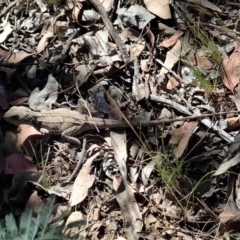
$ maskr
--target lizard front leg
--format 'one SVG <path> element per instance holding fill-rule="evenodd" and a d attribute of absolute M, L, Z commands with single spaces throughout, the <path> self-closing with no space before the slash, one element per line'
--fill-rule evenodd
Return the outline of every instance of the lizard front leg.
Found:
<path fill-rule="evenodd" d="M 89 124 L 85 123 L 81 125 L 77 125 L 69 128 L 62 132 L 61 136 L 64 137 L 62 138 L 69 142 L 77 145 L 80 146 L 81 144 L 80 142 L 75 136 L 79 135 L 85 131 L 89 130 L 91 128 Z"/>

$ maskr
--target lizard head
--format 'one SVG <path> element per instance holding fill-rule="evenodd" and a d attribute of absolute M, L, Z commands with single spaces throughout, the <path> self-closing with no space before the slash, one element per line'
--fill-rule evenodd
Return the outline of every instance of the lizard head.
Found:
<path fill-rule="evenodd" d="M 33 121 L 33 110 L 32 112 L 29 108 L 22 106 L 13 106 L 4 114 L 3 118 L 4 120 L 13 124 L 17 126 L 20 124 L 31 124 Z"/>

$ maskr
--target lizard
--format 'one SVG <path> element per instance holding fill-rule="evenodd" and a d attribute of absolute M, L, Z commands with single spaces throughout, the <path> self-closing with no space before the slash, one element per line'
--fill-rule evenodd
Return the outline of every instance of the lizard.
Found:
<path fill-rule="evenodd" d="M 33 111 L 27 107 L 23 106 L 13 106 L 3 116 L 4 120 L 18 126 L 21 124 L 31 124 L 43 130 L 44 129 L 48 130 L 51 135 L 61 135 L 66 141 L 80 145 L 80 141 L 75 137 L 87 131 L 95 129 L 96 127 L 100 129 L 109 128 L 123 128 L 137 126 L 151 126 L 163 124 L 167 124 L 172 123 L 178 121 L 183 121 L 197 119 L 205 117 L 212 116 L 220 115 L 230 113 L 237 113 L 240 111 L 214 113 L 184 117 L 182 117 L 171 119 L 161 119 L 145 121 L 133 120 L 126 121 L 122 120 L 116 120 L 97 118 L 90 117 L 86 115 L 83 115 L 79 112 L 75 110 L 71 110 L 66 108 L 60 108 L 47 111 L 43 112 L 37 112 Z"/>

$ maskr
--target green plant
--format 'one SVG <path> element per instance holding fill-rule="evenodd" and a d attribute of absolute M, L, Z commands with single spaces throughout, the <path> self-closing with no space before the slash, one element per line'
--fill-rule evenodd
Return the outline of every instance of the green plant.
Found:
<path fill-rule="evenodd" d="M 216 88 L 218 84 L 218 80 L 216 79 L 215 79 L 211 81 L 210 79 L 206 79 L 206 78 L 197 67 L 190 65 L 188 65 L 188 66 L 193 72 L 199 82 L 201 87 L 205 90 L 206 94 L 208 95 L 212 94 L 212 93 Z"/>
<path fill-rule="evenodd" d="M 190 30 L 197 46 L 201 49 L 205 50 L 205 51 L 208 55 L 211 61 L 211 62 L 215 64 L 216 69 L 218 69 L 221 75 L 223 74 L 223 70 L 222 63 L 223 59 L 221 54 L 217 46 L 214 42 L 209 36 L 209 35 L 204 29 L 200 23 L 201 22 L 195 22 L 193 18 L 188 15 L 189 14 L 184 15 L 180 12 L 178 12 Z M 206 79 L 196 66 L 195 67 L 187 61 L 183 60 L 193 71 L 195 75 L 199 81 L 201 86 L 206 92 L 207 94 L 211 94 L 214 90 L 216 87 L 218 83 L 218 79 L 217 78 L 212 81 L 213 80 Z"/>
<path fill-rule="evenodd" d="M 173 163 L 171 161 L 171 156 L 167 154 L 161 154 L 160 159 L 161 157 L 161 161 L 156 161 L 156 168 L 166 186 L 171 189 L 172 188 L 176 188 L 178 180 L 182 178 L 183 163 L 185 163 L 181 160 L 178 160 Z M 158 157 L 155 158 L 159 158 L 159 155 Z"/>
<path fill-rule="evenodd" d="M 188 25 L 189 27 L 196 39 L 199 44 L 199 46 L 205 48 L 205 49 L 210 56 L 211 61 L 218 65 L 219 66 L 221 66 L 222 62 L 222 56 L 213 40 L 209 38 L 208 34 L 203 29 L 200 25 L 195 23 L 194 21 L 189 18 Z"/>
<path fill-rule="evenodd" d="M 44 203 L 37 205 L 34 209 L 26 208 L 22 214 L 19 220 L 19 225 L 16 221 L 14 217 L 11 213 L 5 216 L 5 219 L 0 219 L 0 240 L 32 240 L 30 239 L 46 240 L 63 239 L 62 233 L 63 225 L 61 224 L 48 224 L 51 216 L 52 210 L 55 204 L 55 195 L 50 195 L 47 200 L 45 205 Z"/>

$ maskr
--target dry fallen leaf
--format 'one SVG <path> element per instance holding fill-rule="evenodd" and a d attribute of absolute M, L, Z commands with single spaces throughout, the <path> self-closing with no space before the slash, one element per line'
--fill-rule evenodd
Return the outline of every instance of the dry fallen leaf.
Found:
<path fill-rule="evenodd" d="M 198 122 L 193 122 L 193 121 L 191 122 L 186 122 L 179 128 L 174 131 L 169 143 L 177 143 L 179 142 L 178 146 L 174 154 L 176 159 L 180 158 L 188 145 L 189 140 L 194 130 L 198 125 Z"/>
<path fill-rule="evenodd" d="M 213 66 L 212 62 L 207 59 L 206 57 L 202 57 L 198 55 L 196 55 L 195 58 L 197 66 L 205 70 L 211 69 Z"/>
<path fill-rule="evenodd" d="M 1 30 L 0 37 L 0 43 L 3 43 L 12 32 L 13 30 L 13 28 L 8 20 L 9 14 L 9 12 L 4 20 L 4 18 L 3 17 L 1 22 L 0 25 L 0 32 Z"/>
<path fill-rule="evenodd" d="M 173 36 L 172 36 L 168 39 L 164 41 L 159 45 L 166 48 L 167 48 L 174 45 L 181 36 L 182 36 L 183 32 L 182 31 L 179 31 L 175 32 Z"/>
<path fill-rule="evenodd" d="M 230 212 L 224 211 L 225 212 L 221 212 L 219 215 L 219 218 L 222 223 L 224 223 L 228 221 L 235 216 L 234 215 L 234 214 Z"/>
<path fill-rule="evenodd" d="M 172 68 L 174 65 L 179 59 L 181 52 L 181 47 L 182 45 L 180 40 L 177 41 L 177 42 L 171 50 L 167 52 L 166 58 L 164 64 L 168 69 L 172 69 Z M 164 75 L 169 72 L 168 71 L 166 68 L 162 67 L 160 71 L 160 76 L 164 76 Z"/>
<path fill-rule="evenodd" d="M 225 160 L 219 167 L 215 173 L 214 172 L 214 176 L 217 176 L 224 173 L 230 168 L 236 165 L 240 162 L 240 153 L 236 154 L 233 158 Z"/>
<path fill-rule="evenodd" d="M 195 3 L 197 3 L 202 6 L 210 9 L 214 11 L 222 12 L 220 8 L 219 8 L 215 5 L 207 0 L 202 0 L 198 1 L 194 0 L 188 0 Z"/>
<path fill-rule="evenodd" d="M 38 54 L 40 53 L 46 48 L 47 44 L 47 39 L 53 37 L 54 35 L 52 31 L 52 29 L 53 28 L 49 27 L 49 30 L 45 33 L 41 39 L 38 44 L 37 49 L 36 49 Z"/>
<path fill-rule="evenodd" d="M 20 62 L 29 56 L 31 56 L 35 54 L 36 53 L 28 53 L 23 51 L 15 52 L 11 52 L 11 53 L 12 54 L 8 55 L 10 52 L 9 51 L 1 50 L 0 51 L 0 58 L 4 60 L 2 61 L 8 63 L 13 63 L 15 64 Z"/>
<path fill-rule="evenodd" d="M 43 202 L 43 199 L 38 195 L 37 191 L 34 191 L 30 197 L 29 198 L 26 204 L 26 207 L 32 208 L 32 209 L 39 204 Z"/>
<path fill-rule="evenodd" d="M 156 15 L 161 18 L 166 19 L 170 19 L 171 17 L 171 13 L 169 4 L 169 0 L 144 0 L 144 2 L 148 10 Z"/>
<path fill-rule="evenodd" d="M 58 83 L 56 79 L 54 78 L 52 74 L 49 74 L 47 83 L 43 89 L 41 91 L 38 87 L 34 89 L 29 97 L 29 105 L 32 110 L 37 111 L 43 111 L 50 110 L 52 109 L 52 105 L 57 99 L 58 87 Z"/>
<path fill-rule="evenodd" d="M 143 44 L 139 45 L 141 44 L 132 44 L 130 47 L 130 59 L 133 60 L 139 56 L 141 54 L 145 47 L 145 45 Z"/>
<path fill-rule="evenodd" d="M 143 29 L 147 24 L 155 18 L 155 16 L 148 11 L 145 7 L 135 4 L 136 5 L 131 5 L 128 9 L 126 8 L 119 8 L 118 11 L 118 15 L 126 27 L 127 26 L 135 26 L 139 29 Z"/>
<path fill-rule="evenodd" d="M 119 204 L 124 221 L 128 222 L 126 228 L 128 239 L 137 239 L 137 232 L 142 231 L 143 224 L 141 212 L 140 211 L 131 187 L 127 184 L 127 173 L 126 160 L 128 155 L 127 152 L 126 143 L 127 143 L 125 131 L 113 132 L 112 130 L 111 136 L 114 153 L 115 158 L 120 170 L 122 176 L 122 180 L 118 189 L 117 192 L 116 198 Z"/>
<path fill-rule="evenodd" d="M 96 155 L 88 159 L 82 167 L 75 180 L 73 185 L 71 198 L 70 198 L 69 202 L 71 207 L 76 205 L 82 202 L 86 197 L 88 193 L 88 189 L 92 186 L 95 180 L 95 176 L 92 172 L 92 164 L 95 158 L 99 153 L 96 154 Z"/>
<path fill-rule="evenodd" d="M 227 127 L 228 130 L 231 130 L 239 128 L 240 124 L 239 119 L 239 117 L 231 117 L 233 118 L 228 118 L 227 121 L 228 126 Z"/>
<path fill-rule="evenodd" d="M 236 46 L 234 52 L 229 57 L 227 56 L 224 58 L 223 63 L 224 72 L 223 79 L 224 84 L 227 88 L 233 92 L 234 92 L 234 89 L 238 83 L 239 79 L 239 77 L 240 55 L 239 47 Z"/>
<path fill-rule="evenodd" d="M 26 160 L 22 154 L 18 153 L 13 153 L 5 158 L 6 164 L 5 163 L 5 168 L 2 174 L 4 175 L 7 174 L 15 174 L 24 172 L 28 171 L 27 172 L 33 171 L 31 172 L 37 172 L 37 170 L 35 166 L 27 160 Z"/>
<path fill-rule="evenodd" d="M 179 82 L 176 78 L 172 77 L 171 77 L 169 81 L 167 83 L 166 88 L 169 90 L 171 90 L 179 86 L 181 84 Z"/>
<path fill-rule="evenodd" d="M 43 135 L 35 128 L 31 125 L 24 124 L 20 124 L 19 126 L 19 130 L 17 134 L 17 149 L 21 149 L 21 145 L 22 147 L 23 145 L 24 144 L 25 149 L 27 147 L 26 144 L 28 145 L 29 143 L 26 142 L 25 141 L 28 139 L 28 141 L 30 136 L 34 136 L 34 138 L 40 138 L 38 137 Z M 29 147 L 30 148 L 32 148 L 31 144 Z"/>

